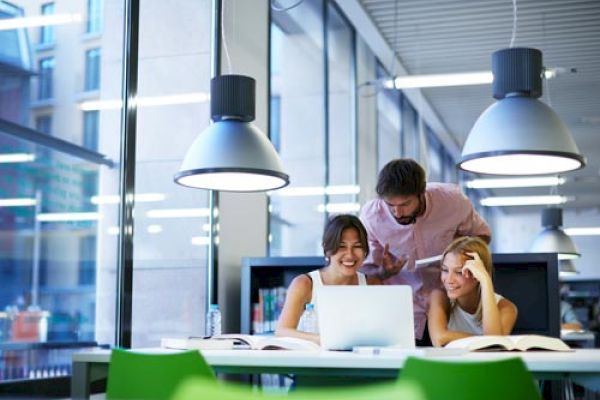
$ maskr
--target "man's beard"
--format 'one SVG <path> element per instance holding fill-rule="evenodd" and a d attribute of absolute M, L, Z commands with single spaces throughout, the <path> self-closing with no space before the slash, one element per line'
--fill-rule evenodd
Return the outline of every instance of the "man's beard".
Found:
<path fill-rule="evenodd" d="M 397 222 L 402 225 L 410 225 L 415 223 L 418 216 L 422 215 L 424 213 L 425 209 L 425 202 L 420 196 L 418 200 L 419 202 L 419 206 L 412 214 L 408 216 L 399 217 L 394 217 Z"/>
<path fill-rule="evenodd" d="M 418 209 L 416 212 L 411 215 L 398 218 L 396 216 L 395 218 L 398 223 L 402 225 L 410 225 L 415 223 L 418 213 Z"/>

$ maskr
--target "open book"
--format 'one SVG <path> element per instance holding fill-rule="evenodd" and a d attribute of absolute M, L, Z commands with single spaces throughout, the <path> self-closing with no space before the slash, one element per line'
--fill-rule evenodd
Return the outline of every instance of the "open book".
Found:
<path fill-rule="evenodd" d="M 264 336 L 258 335 L 231 334 L 225 334 L 207 338 L 194 337 L 186 338 L 167 338 L 161 340 L 161 347 L 165 348 L 187 350 L 195 349 L 200 350 L 217 350 L 240 349 L 267 350 L 291 350 L 320 351 L 321 347 L 316 343 L 303 339 L 291 337 Z"/>
<path fill-rule="evenodd" d="M 572 351 L 572 349 L 560 339 L 552 337 L 539 335 L 520 335 L 504 336 L 484 335 L 482 336 L 473 336 L 455 340 L 447 344 L 444 348 L 463 348 L 472 351 L 503 351 L 505 350 L 512 351 L 545 350 L 556 351 Z"/>

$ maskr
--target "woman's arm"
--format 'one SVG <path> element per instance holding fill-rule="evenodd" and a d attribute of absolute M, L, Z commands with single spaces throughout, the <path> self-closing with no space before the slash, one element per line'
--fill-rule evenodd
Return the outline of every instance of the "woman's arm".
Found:
<path fill-rule="evenodd" d="M 498 303 L 498 308 L 499 310 L 502 329 L 502 335 L 510 335 L 515 324 L 517 318 L 518 312 L 516 305 L 507 299 L 503 297 Z"/>
<path fill-rule="evenodd" d="M 311 301 L 312 289 L 312 281 L 307 275 L 303 274 L 295 278 L 288 288 L 284 305 L 276 326 L 276 336 L 294 337 L 313 341 L 320 345 L 320 339 L 318 334 L 300 331 L 296 328 L 304 310 L 304 305 Z"/>
<path fill-rule="evenodd" d="M 514 319 L 509 328 L 510 315 L 503 315 L 507 318 L 506 325 L 502 321 L 503 314 L 511 313 L 509 308 L 504 308 L 502 314 L 500 310 L 498 302 L 497 304 L 493 283 L 491 278 L 484 266 L 477 252 L 473 252 L 466 253 L 474 259 L 467 260 L 463 267 L 463 274 L 467 275 L 470 273 L 479 283 L 481 292 L 482 320 L 482 333 L 485 335 L 503 335 L 506 329 L 512 330 L 514 323 Z M 516 313 L 513 315 L 516 317 Z"/>
<path fill-rule="evenodd" d="M 430 304 L 428 312 L 428 329 L 432 342 L 435 347 L 441 347 L 454 340 L 466 337 L 473 336 L 473 334 L 465 332 L 448 330 L 448 324 L 450 309 L 450 302 L 444 291 L 436 289 L 431 293 Z"/>

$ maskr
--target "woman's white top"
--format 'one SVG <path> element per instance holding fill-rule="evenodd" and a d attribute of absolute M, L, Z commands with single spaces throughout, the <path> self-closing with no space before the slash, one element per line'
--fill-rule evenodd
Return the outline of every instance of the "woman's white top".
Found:
<path fill-rule="evenodd" d="M 311 328 L 312 333 L 318 333 L 318 320 L 317 316 L 318 308 L 318 292 L 320 287 L 324 286 L 319 270 L 315 270 L 308 273 L 308 274 L 312 281 L 312 290 L 310 303 L 313 304 L 314 310 L 314 316 L 315 320 L 314 323 L 315 329 L 313 332 Z M 362 273 L 357 271 L 357 275 L 358 285 L 367 285 L 367 281 L 366 276 Z M 298 325 L 298 330 L 308 331 L 301 328 L 305 325 L 304 321 L 306 317 L 306 311 L 304 311 L 303 315 L 302 315 Z"/>
<path fill-rule="evenodd" d="M 452 308 L 448 323 L 448 330 L 456 331 L 460 331 L 470 333 L 477 335 L 483 334 L 483 329 L 481 321 L 477 320 L 475 314 L 471 314 L 465 311 L 457 304 Z M 497 304 L 504 297 L 495 293 L 496 302 Z"/>

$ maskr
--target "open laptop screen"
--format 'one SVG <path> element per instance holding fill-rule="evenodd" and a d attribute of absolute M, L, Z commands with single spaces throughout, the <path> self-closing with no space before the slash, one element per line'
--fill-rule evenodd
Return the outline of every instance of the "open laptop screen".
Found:
<path fill-rule="evenodd" d="M 408 286 L 397 285 L 369 286 L 337 286 L 332 285 L 319 287 L 317 308 L 321 346 L 326 349 L 333 350 L 350 350 L 356 346 L 393 346 L 407 348 L 415 348 L 414 335 L 412 289 Z"/>

